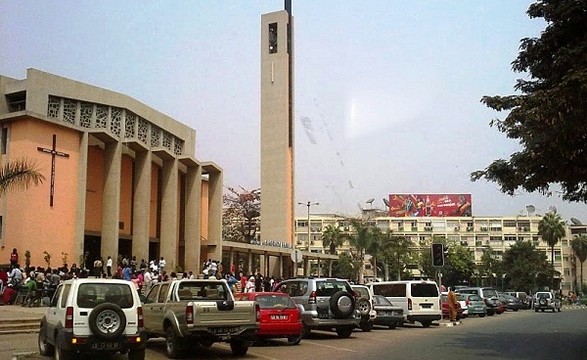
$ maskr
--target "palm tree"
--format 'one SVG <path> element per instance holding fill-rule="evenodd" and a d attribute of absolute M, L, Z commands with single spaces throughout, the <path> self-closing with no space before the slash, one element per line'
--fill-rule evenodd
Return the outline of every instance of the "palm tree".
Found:
<path fill-rule="evenodd" d="M 21 159 L 7 162 L 0 170 L 0 194 L 3 194 L 14 189 L 26 189 L 31 185 L 37 185 L 43 182 L 45 178 L 36 168 L 36 164 L 25 159 Z"/>
<path fill-rule="evenodd" d="M 583 264 L 587 258 L 587 235 L 583 234 L 575 237 L 571 242 L 571 246 L 575 254 L 579 260 L 581 264 L 580 288 L 582 289 L 583 285 Z"/>
<path fill-rule="evenodd" d="M 551 212 L 545 215 L 540 222 L 538 228 L 538 234 L 542 236 L 542 239 L 546 241 L 548 245 L 551 249 L 551 266 L 553 266 L 554 256 L 554 246 L 566 235 L 565 228 L 565 224 L 559 215 Z"/>
<path fill-rule="evenodd" d="M 340 227 L 329 224 L 325 229 L 322 236 L 323 247 L 329 249 L 329 253 L 336 256 L 336 249 L 343 245 L 346 237 L 345 236 L 340 229 Z"/>
<path fill-rule="evenodd" d="M 355 230 L 354 234 L 350 236 L 349 241 L 351 245 L 356 251 L 356 255 L 355 257 L 358 262 L 359 270 L 358 279 L 358 283 L 363 283 L 364 267 L 364 261 L 365 251 L 371 247 L 371 243 L 373 238 L 371 228 L 369 225 L 360 220 L 356 219 L 352 219 L 351 224 Z"/>

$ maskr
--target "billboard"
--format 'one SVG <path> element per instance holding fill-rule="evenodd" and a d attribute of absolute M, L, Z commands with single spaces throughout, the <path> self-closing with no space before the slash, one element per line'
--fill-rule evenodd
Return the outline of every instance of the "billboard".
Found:
<path fill-rule="evenodd" d="M 471 194 L 389 194 L 389 216 L 394 217 L 437 217 L 460 216 L 472 216 L 472 209 Z"/>

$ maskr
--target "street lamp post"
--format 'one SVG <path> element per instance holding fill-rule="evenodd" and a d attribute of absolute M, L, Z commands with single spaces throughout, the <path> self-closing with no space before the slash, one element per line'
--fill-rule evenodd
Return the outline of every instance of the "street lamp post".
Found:
<path fill-rule="evenodd" d="M 309 253 L 311 252 L 310 245 L 311 228 L 310 227 L 310 207 L 313 205 L 320 205 L 318 204 L 320 203 L 316 202 L 307 201 L 306 203 L 300 202 L 298 202 L 299 205 L 303 205 L 307 206 L 307 229 L 308 229 L 307 233 L 308 237 L 307 242 L 307 250 Z M 310 262 L 308 257 L 308 263 L 307 268 L 308 276 L 310 271 L 309 266 L 310 268 Z"/>

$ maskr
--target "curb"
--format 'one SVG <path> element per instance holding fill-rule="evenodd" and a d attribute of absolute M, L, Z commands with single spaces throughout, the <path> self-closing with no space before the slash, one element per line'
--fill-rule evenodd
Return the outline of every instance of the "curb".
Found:
<path fill-rule="evenodd" d="M 20 358 L 26 358 L 33 357 L 38 355 L 38 352 L 22 352 L 18 353 L 13 353 L 11 359 L 12 360 L 17 360 Z"/>

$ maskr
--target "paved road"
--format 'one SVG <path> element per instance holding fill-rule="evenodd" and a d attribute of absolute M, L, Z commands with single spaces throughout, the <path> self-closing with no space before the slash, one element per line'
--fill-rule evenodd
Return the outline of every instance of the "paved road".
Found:
<path fill-rule="evenodd" d="M 427 329 L 410 325 L 392 330 L 381 328 L 366 334 L 358 330 L 348 339 L 338 339 L 334 333 L 314 332 L 298 346 L 287 346 L 284 341 L 278 340 L 251 347 L 245 359 L 329 359 L 435 359 L 515 359 L 519 360 L 556 359 L 572 360 L 577 359 L 587 359 L 587 310 L 579 309 L 553 313 L 537 313 L 530 311 L 509 312 L 498 316 L 465 319 L 460 326 L 448 327 L 431 327 Z M 9 359 L 14 351 L 21 352 L 36 351 L 36 334 L 0 335 L 0 360 Z M 185 358 L 190 359 L 234 359 L 227 344 L 215 344 L 210 348 L 196 348 Z M 149 340 L 147 359 L 152 360 L 166 359 L 163 340 Z M 126 357 L 97 354 L 83 359 L 108 360 L 120 360 Z M 27 359 L 47 359 L 36 355 Z"/>

